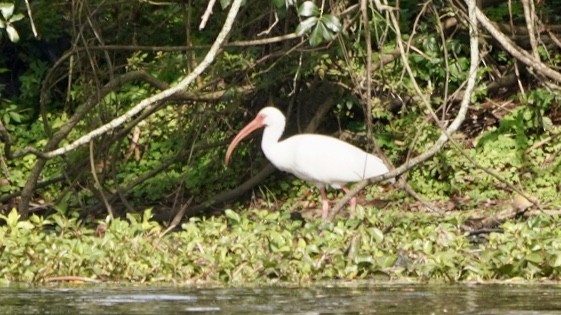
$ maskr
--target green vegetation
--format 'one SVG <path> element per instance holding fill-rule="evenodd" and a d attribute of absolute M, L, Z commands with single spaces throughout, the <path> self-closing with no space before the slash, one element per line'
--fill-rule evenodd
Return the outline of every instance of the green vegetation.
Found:
<path fill-rule="evenodd" d="M 228 209 L 223 217 L 193 218 L 182 225 L 182 230 L 162 236 L 162 227 L 156 222 L 150 220 L 151 212 L 113 221 L 103 233 L 98 234 L 75 219 L 68 219 L 56 214 L 45 220 L 33 215 L 28 221 L 20 221 L 15 211 L 3 218 L 8 223 L 0 229 L 2 243 L 0 261 L 0 281 L 7 283 L 18 281 L 46 282 L 64 276 L 81 277 L 105 281 L 250 283 L 287 282 L 304 283 L 315 280 L 338 279 L 346 280 L 376 278 L 381 280 L 412 279 L 424 281 L 482 281 L 518 278 L 530 280 L 557 279 L 561 272 L 561 232 L 556 227 L 561 223 L 558 217 L 536 216 L 524 221 L 502 224 L 503 233 L 491 233 L 487 239 L 478 243 L 471 242 L 466 233 L 460 232 L 465 217 L 459 214 L 447 217 L 360 208 L 348 219 L 328 223 L 318 220 L 305 222 L 290 219 L 289 213 L 252 210 L 240 214 Z"/>
<path fill-rule="evenodd" d="M 561 97 L 560 0 L 536 1 L 529 9 L 518 3 L 479 1 L 481 10 L 521 53 L 515 54 L 480 21 L 479 56 L 476 90 L 465 94 L 471 64 L 468 15 L 462 1 L 373 1 L 364 9 L 350 1 L 324 1 L 268 0 L 244 1 L 226 40 L 216 55 L 209 53 L 235 1 L 221 0 L 209 16 L 206 1 L 120 1 L 62 0 L 25 2 L 4 0 L 0 8 L 0 280 L 43 282 L 58 276 L 76 276 L 107 281 L 216 281 L 222 283 L 370 278 L 463 281 L 506 279 L 559 279 L 561 256 L 558 231 L 561 183 Z M 348 219 L 344 211 L 330 223 L 307 218 L 319 207 L 317 192 L 309 193 L 311 185 L 279 172 L 271 173 L 256 141 L 245 141 L 236 151 L 228 168 L 222 164 L 226 148 L 233 135 L 260 109 L 271 102 L 288 115 L 287 136 L 304 130 L 337 136 L 371 151 L 375 144 L 396 167 L 430 150 L 458 113 L 464 93 L 470 101 L 466 119 L 448 143 L 427 160 L 403 173 L 409 193 L 396 185 L 382 193 L 375 184 L 360 192 L 358 212 Z M 154 96 L 183 83 L 195 73 L 199 73 L 184 89 L 154 102 Z M 47 156 L 102 127 L 107 129 L 74 148 Z M 539 34 L 536 45 L 526 30 L 531 23 Z M 375 6 L 377 2 L 399 7 L 397 11 Z M 525 9 L 541 20 L 525 21 Z M 289 218 L 302 212 L 307 223 Z M 146 106 L 123 119 L 124 115 L 141 104 Z M 521 192 L 536 202 L 518 199 Z M 168 234 L 162 231 L 175 224 L 177 228 Z M 333 201 L 343 195 L 330 193 Z"/>

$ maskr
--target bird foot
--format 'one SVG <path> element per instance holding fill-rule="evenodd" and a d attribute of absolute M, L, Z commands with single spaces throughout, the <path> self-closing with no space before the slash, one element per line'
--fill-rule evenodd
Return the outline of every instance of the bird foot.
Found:
<path fill-rule="evenodd" d="M 354 196 L 352 199 L 351 197 L 350 203 L 350 207 L 352 212 L 354 212 L 356 208 L 356 199 Z"/>
<path fill-rule="evenodd" d="M 351 212 L 354 212 L 356 208 L 356 197 L 353 196 L 350 200 L 349 205 L 350 203 Z M 350 190 L 345 186 L 343 186 L 342 189 L 344 190 L 345 194 L 348 194 Z"/>

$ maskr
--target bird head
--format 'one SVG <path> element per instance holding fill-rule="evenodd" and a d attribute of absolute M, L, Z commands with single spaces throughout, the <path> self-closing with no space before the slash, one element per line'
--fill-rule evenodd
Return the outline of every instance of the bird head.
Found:
<path fill-rule="evenodd" d="M 257 115 L 255 119 L 261 118 L 259 119 L 261 119 L 264 126 L 269 126 L 282 125 L 284 128 L 285 122 L 285 117 L 280 110 L 274 107 L 266 107 L 262 109 L 261 109 Z"/>
<path fill-rule="evenodd" d="M 242 140 L 254 131 L 258 129 L 263 127 L 274 126 L 278 126 L 284 128 L 285 122 L 285 118 L 281 111 L 274 107 L 266 107 L 261 109 L 255 118 L 240 131 L 232 141 L 228 147 L 225 159 L 225 164 L 228 165 L 230 157 L 233 151 L 238 144 Z"/>

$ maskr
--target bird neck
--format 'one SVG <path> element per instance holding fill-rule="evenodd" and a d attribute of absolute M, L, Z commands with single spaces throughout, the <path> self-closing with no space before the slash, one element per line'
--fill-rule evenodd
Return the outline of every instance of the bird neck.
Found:
<path fill-rule="evenodd" d="M 273 162 L 278 155 L 280 153 L 275 151 L 278 149 L 279 140 L 283 133 L 284 129 L 284 125 L 273 125 L 271 126 L 266 126 L 264 130 L 261 145 L 263 151 L 268 159 Z"/>

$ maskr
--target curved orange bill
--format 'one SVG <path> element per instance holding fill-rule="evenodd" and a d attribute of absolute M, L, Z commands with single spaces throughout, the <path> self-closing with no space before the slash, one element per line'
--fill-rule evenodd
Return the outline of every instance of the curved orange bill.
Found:
<path fill-rule="evenodd" d="M 254 131 L 264 126 L 263 122 L 264 118 L 260 115 L 259 115 L 241 130 L 232 141 L 229 146 L 226 153 L 225 160 L 225 164 L 228 165 L 230 157 L 233 151 L 240 141 L 242 140 Z"/>

